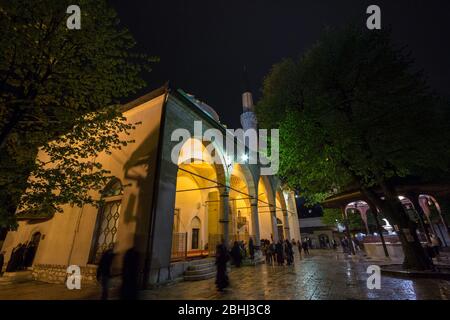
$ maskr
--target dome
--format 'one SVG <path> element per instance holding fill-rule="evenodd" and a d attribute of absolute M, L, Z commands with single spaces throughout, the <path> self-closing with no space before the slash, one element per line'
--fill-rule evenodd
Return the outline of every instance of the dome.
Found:
<path fill-rule="evenodd" d="M 215 110 L 210 106 L 207 104 L 200 101 L 199 102 L 197 105 L 199 106 L 200 110 L 201 109 L 206 113 L 212 117 L 214 119 L 219 122 L 219 116 Z"/>
<path fill-rule="evenodd" d="M 220 122 L 219 120 L 219 116 L 215 110 L 212 107 L 205 103 L 195 98 L 195 96 L 191 94 L 187 93 L 180 89 L 177 90 L 187 98 L 200 109 L 207 114 L 212 118 L 218 122 Z"/>

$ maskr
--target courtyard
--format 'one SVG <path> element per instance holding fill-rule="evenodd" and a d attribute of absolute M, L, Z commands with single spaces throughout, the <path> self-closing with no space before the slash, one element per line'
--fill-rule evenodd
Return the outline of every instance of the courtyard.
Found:
<path fill-rule="evenodd" d="M 266 300 L 364 300 L 368 299 L 387 300 L 446 300 L 450 298 L 450 281 L 434 279 L 403 279 L 381 275 L 381 289 L 368 289 L 366 285 L 368 275 L 366 271 L 368 265 L 382 263 L 381 261 L 368 261 L 361 257 L 352 258 L 346 257 L 341 253 L 330 250 L 312 250 L 311 255 L 300 260 L 296 252 L 294 266 L 271 266 L 264 264 L 253 267 L 248 266 L 239 268 L 233 268 L 229 275 L 231 285 L 225 292 L 221 293 L 216 291 L 214 279 L 190 282 L 181 281 L 149 290 L 145 290 L 140 293 L 140 298 L 146 300 L 179 300 L 187 299 L 202 300 L 249 300 L 257 299 Z M 68 290 L 64 285 L 50 284 L 34 281 L 30 281 L 22 283 L 0 283 L 0 299 L 99 299 L 101 290 L 96 286 L 84 287 L 80 290 Z M 115 300 L 116 294 L 114 288 L 111 293 L 111 298 Z"/>

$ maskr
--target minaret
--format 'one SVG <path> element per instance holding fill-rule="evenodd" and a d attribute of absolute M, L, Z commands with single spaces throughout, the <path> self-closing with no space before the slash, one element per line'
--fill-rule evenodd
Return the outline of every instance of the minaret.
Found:
<path fill-rule="evenodd" d="M 244 66 L 244 80 L 243 78 L 244 85 L 242 97 L 243 112 L 240 117 L 241 124 L 244 131 L 249 129 L 253 129 L 257 130 L 257 120 L 254 107 L 252 94 L 250 90 L 247 74 L 246 68 Z"/>

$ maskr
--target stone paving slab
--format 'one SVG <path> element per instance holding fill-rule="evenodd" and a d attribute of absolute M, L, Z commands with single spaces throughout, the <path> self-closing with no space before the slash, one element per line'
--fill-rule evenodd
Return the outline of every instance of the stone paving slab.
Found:
<path fill-rule="evenodd" d="M 289 300 L 293 299 L 304 300 L 355 300 L 366 299 L 389 300 L 441 300 L 450 298 L 450 281 L 435 279 L 405 279 L 386 276 L 381 276 L 381 290 L 368 290 L 366 284 L 368 275 L 366 271 L 368 265 L 379 263 L 375 261 L 368 262 L 363 256 L 353 257 L 346 257 L 342 254 L 329 250 L 313 250 L 310 256 L 301 260 L 296 256 L 294 266 L 276 266 L 262 265 L 233 268 L 229 275 L 231 286 L 223 293 L 217 292 L 213 279 L 191 282 L 180 282 L 154 289 L 142 291 L 140 295 L 140 299 L 176 299 L 221 300 L 226 299 L 239 300 L 258 299 Z M 80 290 L 69 290 L 63 285 L 33 281 L 21 283 L 0 283 L 0 299 L 48 299 L 52 300 L 71 299 L 99 299 L 101 289 L 97 286 L 84 287 Z M 118 295 L 111 293 L 113 299 Z"/>
<path fill-rule="evenodd" d="M 142 293 L 142 299 L 234 299 L 240 300 L 253 299 L 269 299 L 280 300 L 289 299 L 312 300 L 356 300 L 365 299 L 392 300 L 405 300 L 450 299 L 450 281 L 434 279 L 403 279 L 386 276 L 381 276 L 381 289 L 369 290 L 366 285 L 368 275 L 366 271 L 369 264 L 387 263 L 384 261 L 367 261 L 363 256 L 347 257 L 340 253 L 326 250 L 314 250 L 310 256 L 300 261 L 297 255 L 293 266 L 275 266 L 261 265 L 254 267 L 235 268 L 229 273 L 231 286 L 223 294 L 216 291 L 213 279 L 197 282 L 184 282 L 153 290 L 147 290 Z"/>

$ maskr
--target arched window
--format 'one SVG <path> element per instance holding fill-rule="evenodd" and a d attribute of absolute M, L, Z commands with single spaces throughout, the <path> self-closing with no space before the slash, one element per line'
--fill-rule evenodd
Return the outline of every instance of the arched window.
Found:
<path fill-rule="evenodd" d="M 98 212 L 96 223 L 94 230 L 93 242 L 90 257 L 90 263 L 97 264 L 99 261 L 103 253 L 108 249 L 113 248 L 116 241 L 122 199 L 123 189 L 122 185 L 119 179 L 113 178 L 108 184 L 102 192 L 102 196 L 103 204 Z"/>
<path fill-rule="evenodd" d="M 193 218 L 191 222 L 192 236 L 191 245 L 191 249 L 199 249 L 199 240 L 200 236 L 201 222 L 200 220 L 197 216 Z"/>

